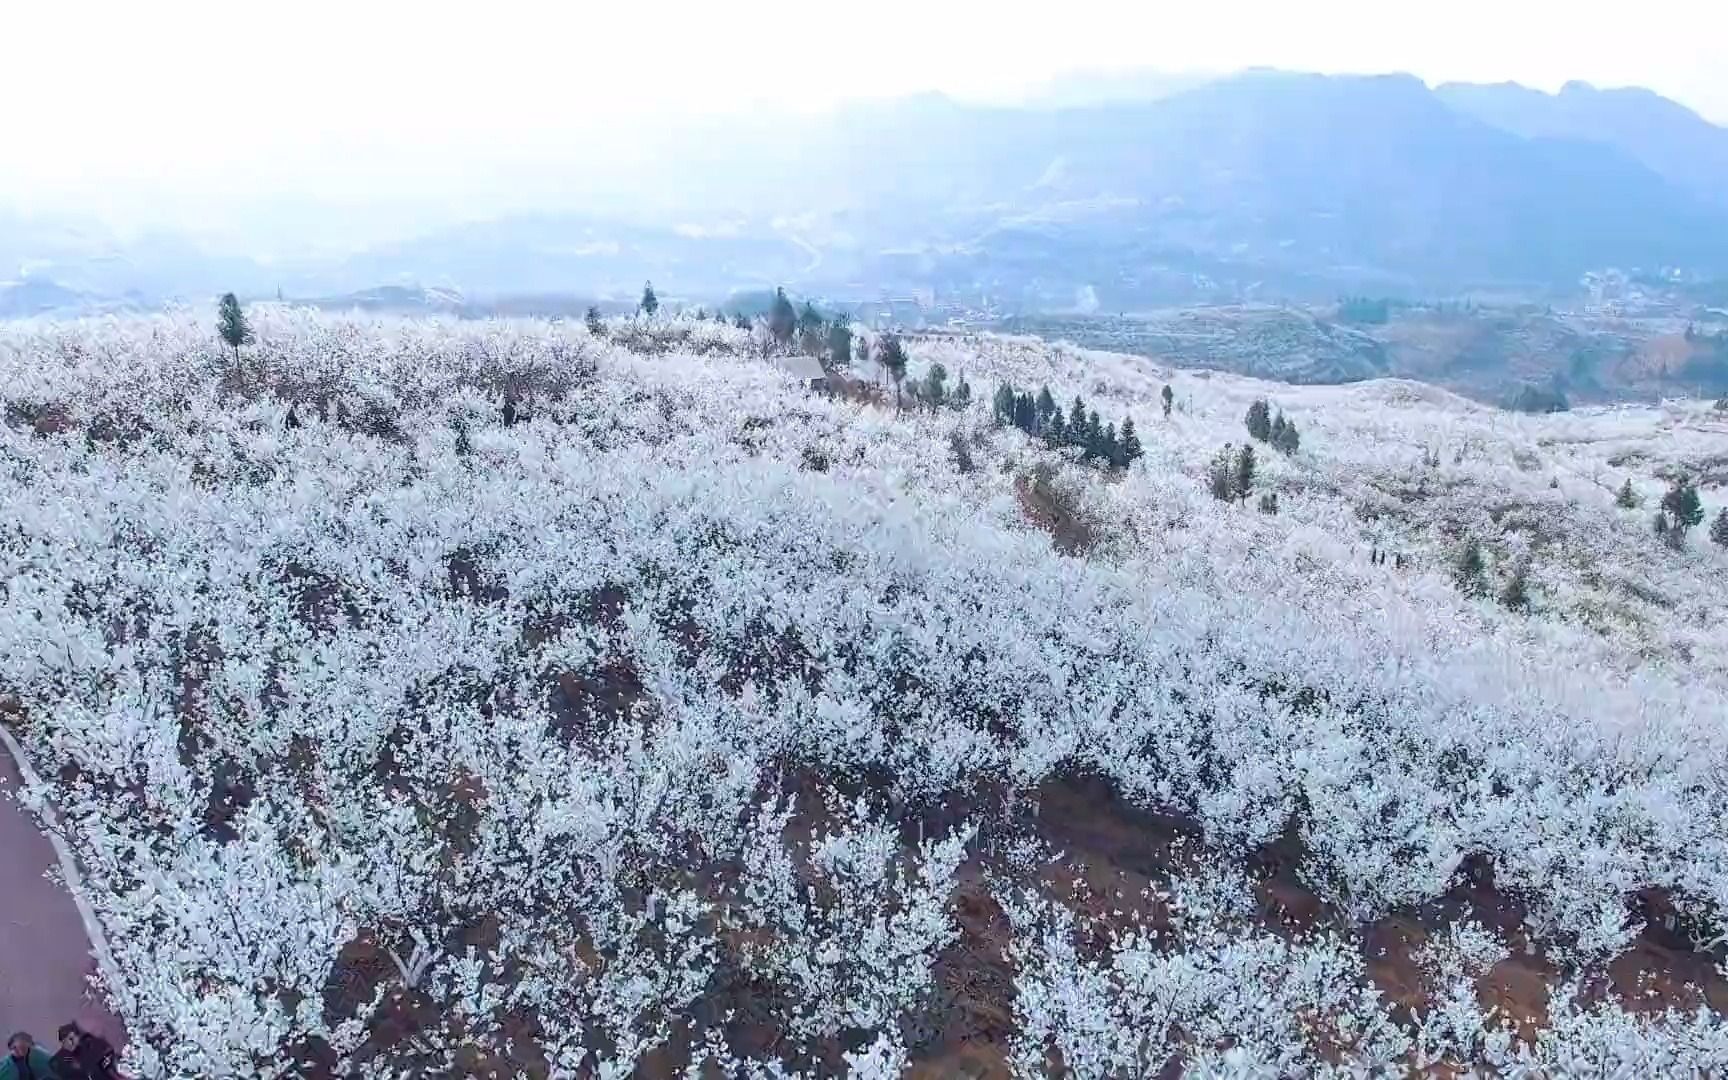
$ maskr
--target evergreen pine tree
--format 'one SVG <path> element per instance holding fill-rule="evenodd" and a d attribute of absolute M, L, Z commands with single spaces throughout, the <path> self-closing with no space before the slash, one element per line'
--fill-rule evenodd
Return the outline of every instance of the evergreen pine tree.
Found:
<path fill-rule="evenodd" d="M 591 335 L 600 336 L 604 331 L 604 323 L 600 312 L 597 306 L 590 305 L 585 315 L 585 321 L 586 327 Z"/>
<path fill-rule="evenodd" d="M 783 288 L 777 288 L 771 307 L 768 321 L 770 331 L 776 342 L 784 347 L 790 342 L 796 329 L 797 320 L 796 313 Z"/>
<path fill-rule="evenodd" d="M 238 361 L 240 348 L 254 340 L 252 331 L 239 302 L 235 294 L 231 292 L 223 295 L 219 301 L 218 329 L 221 339 L 233 349 L 236 361 Z"/>
<path fill-rule="evenodd" d="M 735 314 L 733 321 L 735 328 L 748 332 L 751 328 L 751 322 L 744 313 L 740 312 Z"/>
<path fill-rule="evenodd" d="M 923 397 L 931 409 L 940 409 L 947 403 L 948 393 L 946 385 L 947 372 L 945 366 L 936 362 L 930 368 L 924 381 Z"/>
<path fill-rule="evenodd" d="M 1174 396 L 1173 391 L 1170 385 L 1166 384 L 1162 388 L 1161 395 L 1163 415 L 1166 419 L 1170 417 L 1172 409 Z"/>
<path fill-rule="evenodd" d="M 894 383 L 896 391 L 896 410 L 901 408 L 901 386 L 907 369 L 907 357 L 902 344 L 897 336 L 891 334 L 883 338 L 880 349 L 880 362 Z M 782 292 L 779 300 L 785 300 Z M 787 304 L 788 311 L 791 305 Z"/>
<path fill-rule="evenodd" d="M 1102 440 L 1103 431 L 1100 416 L 1094 408 L 1088 412 L 1084 436 L 1081 442 L 1084 460 L 1089 460 L 1103 456 L 1104 452 Z"/>
<path fill-rule="evenodd" d="M 1260 399 L 1253 402 L 1249 408 L 1245 418 L 1245 425 L 1252 439 L 1262 442 L 1268 441 L 1272 433 L 1272 424 L 1269 405 L 1266 400 Z"/>
<path fill-rule="evenodd" d="M 1016 396 L 1011 385 L 1003 383 L 996 391 L 993 397 L 993 418 L 998 425 L 1004 426 L 1014 423 L 1014 416 Z"/>
<path fill-rule="evenodd" d="M 1510 610 L 1523 612 L 1527 610 L 1529 605 L 1528 588 L 1528 561 L 1520 559 L 1515 565 L 1510 578 L 1501 591 L 1499 599 L 1501 604 Z"/>
<path fill-rule="evenodd" d="M 1256 471 L 1256 463 L 1254 450 L 1251 444 L 1245 443 L 1241 447 L 1236 459 L 1234 474 L 1234 491 L 1238 499 L 1245 504 L 1251 493 Z"/>
<path fill-rule="evenodd" d="M 1263 513 L 1274 515 L 1278 514 L 1278 502 L 1276 494 L 1272 492 L 1267 492 L 1261 496 L 1258 505 L 1258 509 Z"/>
<path fill-rule="evenodd" d="M 1041 430 L 1046 426 L 1050 418 L 1057 410 L 1057 405 L 1048 387 L 1044 386 L 1040 389 L 1035 402 L 1037 420 Z"/>
<path fill-rule="evenodd" d="M 1275 449 L 1281 449 L 1283 443 L 1287 436 L 1288 423 L 1280 411 L 1271 423 L 1268 440 Z"/>
<path fill-rule="evenodd" d="M 1105 427 L 1100 440 L 1100 456 L 1109 467 L 1120 468 L 1126 464 L 1121 458 L 1121 450 L 1114 422 L 1109 422 Z"/>
<path fill-rule="evenodd" d="M 1129 465 L 1143 456 L 1143 449 L 1138 439 L 1132 417 L 1125 417 L 1121 431 L 1121 453 L 1124 466 Z"/>
<path fill-rule="evenodd" d="M 1044 431 L 1044 437 L 1047 448 L 1054 450 L 1066 445 L 1068 436 L 1066 422 L 1062 412 L 1058 410 L 1052 414 L 1049 422 Z"/>
<path fill-rule="evenodd" d="M 1215 456 L 1208 470 L 1208 483 L 1209 491 L 1215 499 L 1225 502 L 1233 501 L 1235 494 L 1235 471 L 1230 447 L 1227 443 Z"/>
<path fill-rule="evenodd" d="M 1077 396 L 1070 411 L 1066 428 L 1067 432 L 1067 445 L 1084 447 L 1087 428 L 1085 407 L 1081 398 Z"/>
<path fill-rule="evenodd" d="M 651 318 L 657 313 L 659 306 L 658 299 L 651 282 L 645 282 L 641 299 L 639 303 L 639 310 Z"/>
<path fill-rule="evenodd" d="M 969 406 L 972 394 L 970 386 L 963 373 L 952 395 L 952 401 L 954 408 L 962 410 Z"/>
<path fill-rule="evenodd" d="M 818 333 L 823 327 L 826 321 L 808 300 L 798 318 L 799 329 L 808 333 Z"/>
<path fill-rule="evenodd" d="M 828 333 L 828 351 L 831 365 L 836 368 L 848 366 L 851 360 L 853 335 L 849 326 L 844 321 L 836 319 L 830 326 Z"/>
<path fill-rule="evenodd" d="M 1487 593 L 1485 565 L 1480 545 L 1476 540 L 1470 539 L 1462 550 L 1455 567 L 1455 579 L 1459 589 L 1467 596 L 1478 597 Z"/>
<path fill-rule="evenodd" d="M 1713 521 L 1709 534 L 1712 541 L 1724 549 L 1728 549 L 1728 507 L 1719 512 Z"/>
<path fill-rule="evenodd" d="M 1629 478 L 1627 478 L 1618 492 L 1615 499 L 1616 505 L 1624 509 L 1630 509 L 1638 507 L 1639 501 Z"/>
<path fill-rule="evenodd" d="M 1653 531 L 1657 537 L 1674 546 L 1679 546 L 1675 539 L 1677 535 L 1683 535 L 1673 528 L 1666 512 L 1659 509 L 1652 520 Z"/>
<path fill-rule="evenodd" d="M 1275 449 L 1287 455 L 1293 455 L 1300 449 L 1300 438 L 1298 430 L 1294 422 L 1286 420 L 1282 430 L 1281 441 L 1274 443 Z"/>
<path fill-rule="evenodd" d="M 1678 477 L 1662 499 L 1661 507 L 1668 513 L 1672 532 L 1678 534 L 1677 540 L 1683 543 L 1684 537 L 1689 530 L 1702 522 L 1704 514 L 1696 486 L 1687 477 Z"/>

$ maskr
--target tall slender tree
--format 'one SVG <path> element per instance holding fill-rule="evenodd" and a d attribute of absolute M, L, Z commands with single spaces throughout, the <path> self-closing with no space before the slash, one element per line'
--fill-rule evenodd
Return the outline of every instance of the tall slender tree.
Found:
<path fill-rule="evenodd" d="M 1214 498 L 1223 502 L 1233 501 L 1235 494 L 1234 468 L 1230 446 L 1226 444 L 1214 457 L 1208 468 L 1208 488 Z"/>
<path fill-rule="evenodd" d="M 659 302 L 651 281 L 645 283 L 639 306 L 640 311 L 651 318 L 656 314 L 659 308 Z"/>
<path fill-rule="evenodd" d="M 1058 410 L 1053 413 L 1043 434 L 1047 448 L 1053 450 L 1063 447 L 1067 442 L 1067 424 L 1062 412 Z"/>
<path fill-rule="evenodd" d="M 1258 399 L 1251 404 L 1245 418 L 1245 424 L 1250 435 L 1256 441 L 1265 442 L 1270 439 L 1272 432 L 1272 423 L 1269 403 L 1264 399 Z"/>
<path fill-rule="evenodd" d="M 1236 496 L 1244 505 L 1252 492 L 1256 471 L 1256 461 L 1253 446 L 1249 443 L 1244 443 L 1238 453 L 1235 464 L 1234 477 L 1234 489 Z"/>
<path fill-rule="evenodd" d="M 1114 422 L 1108 422 L 1102 434 L 1100 444 L 1100 456 L 1110 468 L 1122 468 L 1126 464 L 1121 455 L 1121 448 Z"/>
<path fill-rule="evenodd" d="M 1728 550 L 1728 507 L 1719 511 L 1717 515 L 1713 520 L 1709 534 L 1712 541 L 1720 547 Z"/>
<path fill-rule="evenodd" d="M 848 367 L 851 361 L 853 336 L 849 325 L 837 318 L 828 328 L 828 351 L 831 365 L 836 368 Z"/>
<path fill-rule="evenodd" d="M 908 359 L 899 337 L 891 334 L 884 337 L 879 348 L 879 357 L 881 365 L 894 383 L 896 392 L 896 406 L 897 412 L 901 407 L 901 390 L 907 367 Z"/>
<path fill-rule="evenodd" d="M 1162 389 L 1161 394 L 1163 416 L 1167 419 L 1171 414 L 1174 397 L 1173 390 L 1169 384 L 1165 384 Z"/>
<path fill-rule="evenodd" d="M 1122 461 L 1124 466 L 1130 465 L 1143 456 L 1143 449 L 1138 438 L 1132 417 L 1125 417 L 1122 427 L 1120 440 Z"/>
<path fill-rule="evenodd" d="M 797 319 L 796 313 L 783 288 L 777 288 L 769 313 L 769 329 L 776 342 L 783 346 L 790 342 L 796 329 Z"/>
<path fill-rule="evenodd" d="M 240 347 L 251 343 L 254 339 L 253 331 L 235 294 L 231 292 L 223 295 L 219 301 L 218 322 L 218 332 L 223 341 L 232 348 L 238 362 Z"/>
<path fill-rule="evenodd" d="M 1041 430 L 1046 426 L 1050 418 L 1057 410 L 1057 406 L 1048 386 L 1042 386 L 1035 401 L 1037 421 Z"/>
<path fill-rule="evenodd" d="M 1087 428 L 1087 414 L 1082 400 L 1078 395 L 1074 400 L 1068 419 L 1066 427 L 1067 431 L 1068 445 L 1084 447 Z"/>

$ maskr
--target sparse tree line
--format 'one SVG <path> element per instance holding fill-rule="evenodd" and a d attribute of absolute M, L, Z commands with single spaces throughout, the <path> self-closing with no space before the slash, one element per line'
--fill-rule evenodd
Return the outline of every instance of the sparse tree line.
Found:
<path fill-rule="evenodd" d="M 1125 468 L 1143 456 L 1144 452 L 1131 417 L 1124 417 L 1120 431 L 1114 422 L 1103 422 L 1097 410 L 1088 408 L 1078 395 L 1065 415 L 1046 385 L 1036 395 L 1005 383 L 996 390 L 993 400 L 993 418 L 998 425 L 1015 427 L 1033 437 L 1042 439 L 1050 449 L 1076 448 L 1084 462 L 1098 462 L 1112 468 Z"/>
<path fill-rule="evenodd" d="M 1254 492 L 1254 485 L 1258 472 L 1258 459 L 1252 443 L 1244 443 L 1238 448 L 1228 444 L 1219 450 L 1208 467 L 1207 476 L 1208 488 L 1213 497 L 1224 502 L 1238 502 L 1245 506 Z M 1275 415 L 1266 399 L 1258 399 L 1251 404 L 1245 417 L 1245 425 L 1252 440 L 1264 443 L 1287 455 L 1294 455 L 1300 448 L 1300 435 L 1295 424 L 1279 412 Z M 1276 514 L 1279 508 L 1276 493 L 1264 492 L 1257 503 L 1262 513 Z M 1164 392 L 1167 409 L 1170 401 L 1170 392 L 1167 386 Z"/>
<path fill-rule="evenodd" d="M 1245 506 L 1253 493 L 1258 471 L 1258 460 L 1252 444 L 1245 443 L 1238 449 L 1228 444 L 1219 450 L 1210 463 L 1207 474 L 1208 489 L 1214 498 L 1223 502 L 1238 502 Z M 1261 513 L 1276 514 L 1279 508 L 1276 492 L 1263 492 L 1257 504 Z"/>
<path fill-rule="evenodd" d="M 1662 498 L 1651 523 L 1655 536 L 1674 551 L 1684 549 L 1689 531 L 1701 524 L 1705 515 L 1696 484 L 1690 477 L 1678 476 L 1672 482 Z M 1722 509 L 1713 520 L 1708 533 L 1712 542 L 1728 551 L 1728 509 Z M 1615 503 L 1621 509 L 1636 509 L 1642 504 L 1628 477 L 1616 494 Z"/>

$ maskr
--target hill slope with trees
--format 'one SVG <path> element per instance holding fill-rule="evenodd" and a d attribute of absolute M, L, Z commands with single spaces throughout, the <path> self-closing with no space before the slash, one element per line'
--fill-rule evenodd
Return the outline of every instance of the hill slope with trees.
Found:
<path fill-rule="evenodd" d="M 687 1075 L 1028 1076 L 1313 1075 L 1435 1067 L 1706 1074 L 1728 1066 L 1724 971 L 1728 558 L 1699 528 L 1656 537 L 1649 516 L 1671 504 L 1710 520 L 1723 508 L 1725 414 L 1704 403 L 1520 417 L 1402 381 L 1297 388 L 1009 338 L 852 338 L 823 395 L 787 373 L 787 353 L 834 337 L 660 315 L 555 323 L 344 318 L 258 305 L 232 347 L 205 316 L 16 325 L 1 331 L 0 717 L 39 762 L 122 972 L 130 1068 L 140 1075 Z M 1228 498 L 1209 489 L 1222 452 Z"/>

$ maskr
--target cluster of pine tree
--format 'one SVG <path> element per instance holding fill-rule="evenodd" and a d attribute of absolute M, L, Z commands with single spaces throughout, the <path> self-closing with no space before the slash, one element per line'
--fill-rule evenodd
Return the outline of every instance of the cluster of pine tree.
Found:
<path fill-rule="evenodd" d="M 1487 565 L 1480 542 L 1472 538 L 1460 549 L 1453 568 L 1455 584 L 1464 595 L 1474 598 L 1487 597 L 1492 591 Z M 1496 597 L 1500 604 L 1509 610 L 1523 612 L 1528 610 L 1530 601 L 1528 583 L 1531 564 L 1527 556 L 1514 562 L 1507 581 L 1500 589 Z"/>
<path fill-rule="evenodd" d="M 1226 445 L 1214 457 L 1208 469 L 1208 488 L 1214 498 L 1225 502 L 1238 501 L 1245 505 L 1252 493 L 1257 472 L 1257 457 L 1251 444 L 1244 444 L 1234 453 L 1231 446 Z M 1260 502 L 1261 512 L 1277 513 L 1276 494 L 1268 493 Z"/>
<path fill-rule="evenodd" d="M 1287 455 L 1294 455 L 1300 449 L 1300 435 L 1294 422 L 1286 419 L 1281 411 L 1274 417 L 1268 402 L 1261 398 L 1252 403 L 1245 417 L 1245 423 L 1250 436 L 1257 441 L 1268 443 L 1274 448 Z"/>
<path fill-rule="evenodd" d="M 1653 521 L 1654 533 L 1672 549 L 1679 550 L 1684 547 L 1688 532 L 1703 521 L 1704 513 L 1696 485 L 1691 479 L 1682 476 L 1675 479 L 1663 498 Z M 1712 535 L 1714 540 L 1716 529 L 1713 524 Z"/>
<path fill-rule="evenodd" d="M 954 386 L 947 385 L 948 373 L 944 365 L 937 363 L 931 365 L 924 377 L 910 384 L 910 395 L 916 403 L 932 411 L 945 408 L 964 409 L 970 404 L 972 397 L 971 387 L 962 374 Z M 898 340 L 886 338 L 898 346 Z"/>
<path fill-rule="evenodd" d="M 1078 395 L 1066 416 L 1046 386 L 1035 395 L 1004 383 L 997 389 L 993 401 L 993 415 L 997 423 L 1016 427 L 1031 436 L 1043 439 L 1051 449 L 1078 448 L 1084 461 L 1099 462 L 1114 468 L 1124 468 L 1144 455 L 1131 417 L 1124 418 L 1119 432 L 1114 422 L 1103 423 L 1097 410 L 1088 408 Z"/>

